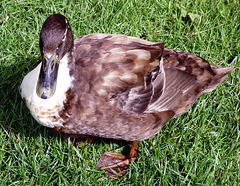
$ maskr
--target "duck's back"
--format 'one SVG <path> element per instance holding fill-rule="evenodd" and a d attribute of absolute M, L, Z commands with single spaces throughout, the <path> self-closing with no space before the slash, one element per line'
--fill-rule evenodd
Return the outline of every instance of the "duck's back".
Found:
<path fill-rule="evenodd" d="M 193 104 L 199 96 L 214 89 L 218 85 L 224 81 L 224 76 L 231 72 L 233 68 L 227 68 L 223 69 L 211 67 L 208 62 L 199 57 L 193 55 L 189 53 L 166 49 L 164 49 L 164 43 L 154 43 L 140 39 L 123 35 L 96 34 L 92 34 L 75 39 L 74 45 L 75 47 L 74 56 L 75 60 L 70 65 L 70 74 L 74 79 L 72 88 L 67 91 L 67 100 L 60 115 L 66 123 L 61 127 L 55 127 L 57 131 L 74 134 L 79 134 L 96 136 L 134 141 L 143 140 L 151 137 L 157 133 L 165 124 L 170 119 L 186 112 Z"/>

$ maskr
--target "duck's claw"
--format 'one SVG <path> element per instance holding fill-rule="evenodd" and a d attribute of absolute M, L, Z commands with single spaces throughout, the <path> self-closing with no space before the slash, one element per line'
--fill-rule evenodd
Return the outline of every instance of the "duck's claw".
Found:
<path fill-rule="evenodd" d="M 106 171 L 110 180 L 111 179 L 118 177 L 122 177 L 126 173 L 129 168 L 130 164 L 135 160 L 138 153 L 138 142 L 133 142 L 132 147 L 131 145 L 131 150 L 128 156 L 123 156 L 125 155 L 109 152 L 105 152 L 99 160 L 97 164 L 97 168 L 100 168 Z"/>

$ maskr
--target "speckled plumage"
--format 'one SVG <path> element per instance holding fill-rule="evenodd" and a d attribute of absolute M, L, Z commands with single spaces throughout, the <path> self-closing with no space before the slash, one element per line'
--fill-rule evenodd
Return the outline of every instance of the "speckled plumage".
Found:
<path fill-rule="evenodd" d="M 98 34 L 92 34 L 75 39 L 74 45 L 75 49 L 74 54 L 75 62 L 70 63 L 70 75 L 74 77 L 73 88 L 67 92 L 67 101 L 60 115 L 65 121 L 64 127 L 55 127 L 56 131 L 73 134 L 80 134 L 135 141 L 143 140 L 154 136 L 165 124 L 170 119 L 182 114 L 188 110 L 202 93 L 207 92 L 211 85 L 211 90 L 223 81 L 223 77 L 233 69 L 222 69 L 221 75 L 218 77 L 218 71 L 210 67 L 209 63 L 201 58 L 188 53 L 168 49 L 164 49 L 164 43 L 153 43 L 140 39 L 122 35 Z"/>
<path fill-rule="evenodd" d="M 72 42 L 71 35 L 68 34 L 64 41 L 70 46 L 68 66 L 72 80 L 68 90 L 62 94 L 67 97 L 63 101 L 63 105 L 58 113 L 62 122 L 61 125 L 57 125 L 51 126 L 57 131 L 70 134 L 90 135 L 95 136 L 133 141 L 140 141 L 154 136 L 171 118 L 176 117 L 186 112 L 202 94 L 213 90 L 226 79 L 225 76 L 231 72 L 234 68 L 221 68 L 211 67 L 209 63 L 203 59 L 199 57 L 186 52 L 178 51 L 164 48 L 164 42 L 155 43 L 133 37 L 122 35 L 100 34 L 92 34 L 76 38 L 71 47 L 67 41 Z"/>

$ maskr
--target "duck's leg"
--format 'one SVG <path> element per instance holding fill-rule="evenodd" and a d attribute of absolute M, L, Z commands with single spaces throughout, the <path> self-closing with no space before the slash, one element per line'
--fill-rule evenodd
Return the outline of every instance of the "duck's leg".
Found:
<path fill-rule="evenodd" d="M 65 139 L 69 138 L 72 143 L 75 142 L 75 144 L 76 144 L 80 147 L 84 147 L 82 146 L 92 143 L 94 141 L 94 137 L 90 136 L 83 135 L 71 134 L 62 133 L 62 138 Z"/>
<path fill-rule="evenodd" d="M 129 155 L 125 156 L 124 155 L 110 152 L 106 152 L 102 155 L 97 164 L 97 168 L 100 168 L 106 171 L 110 180 L 114 178 L 123 176 L 127 171 L 131 163 L 134 162 L 137 156 L 139 148 L 139 143 L 138 141 L 134 141 L 133 143 L 132 141 L 131 149 Z"/>

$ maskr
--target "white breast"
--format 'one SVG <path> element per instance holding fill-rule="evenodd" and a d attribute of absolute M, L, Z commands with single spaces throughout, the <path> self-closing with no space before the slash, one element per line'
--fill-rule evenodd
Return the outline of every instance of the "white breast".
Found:
<path fill-rule="evenodd" d="M 66 94 L 67 90 L 71 87 L 71 83 L 74 78 L 70 77 L 68 63 L 68 55 L 65 55 L 63 59 L 60 61 L 55 94 L 51 98 L 47 99 L 43 99 L 39 97 L 36 93 L 36 87 L 41 67 L 41 63 L 34 69 L 25 76 L 20 87 L 21 95 L 23 99 L 25 99 L 27 107 L 29 108 L 33 116 L 38 122 L 44 126 L 52 128 L 56 126 L 62 126 L 64 121 L 60 118 L 59 113 L 63 108 L 63 104 L 66 98 Z"/>

